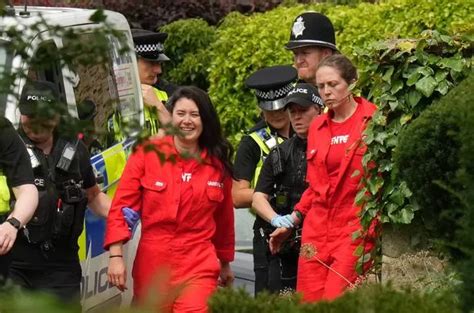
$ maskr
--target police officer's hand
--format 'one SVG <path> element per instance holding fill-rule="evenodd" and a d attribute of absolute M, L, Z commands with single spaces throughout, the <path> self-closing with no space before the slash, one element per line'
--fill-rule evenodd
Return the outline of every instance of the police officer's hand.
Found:
<path fill-rule="evenodd" d="M 126 284 L 126 270 L 125 263 L 123 259 L 123 257 L 111 257 L 109 260 L 108 273 L 107 271 L 108 276 L 108 280 L 111 284 L 115 286 L 121 291 L 123 291 L 127 289 Z"/>
<path fill-rule="evenodd" d="M 281 227 L 283 228 L 277 228 L 274 232 L 270 234 L 269 246 L 270 250 L 271 253 L 274 254 L 278 253 L 284 241 L 288 239 L 292 232 L 292 229 Z"/>
<path fill-rule="evenodd" d="M 142 94 L 143 94 L 143 98 L 145 105 L 158 107 L 161 103 L 162 99 L 159 99 L 157 95 L 155 93 L 152 86 L 150 85 L 145 84 L 141 84 Z"/>
<path fill-rule="evenodd" d="M 282 227 L 289 228 L 293 228 L 294 226 L 294 220 L 290 213 L 288 214 L 283 216 L 279 215 L 274 216 L 271 220 L 271 225 L 276 228 Z"/>
<path fill-rule="evenodd" d="M 123 207 L 122 209 L 122 213 L 127 224 L 129 229 L 132 233 L 133 234 L 138 224 L 138 222 L 140 219 L 140 214 L 134 210 L 128 207 Z"/>
<path fill-rule="evenodd" d="M 8 222 L 3 222 L 5 223 L 0 224 L 0 255 L 3 255 L 9 252 L 13 245 L 16 239 L 18 230 Z"/>

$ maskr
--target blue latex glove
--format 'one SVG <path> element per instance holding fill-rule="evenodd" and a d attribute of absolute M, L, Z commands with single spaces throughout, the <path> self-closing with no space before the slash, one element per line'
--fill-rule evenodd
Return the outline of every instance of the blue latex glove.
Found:
<path fill-rule="evenodd" d="M 140 219 L 140 214 L 132 209 L 128 207 L 123 207 L 122 209 L 122 213 L 130 231 L 134 232 L 137 226 Z"/>
<path fill-rule="evenodd" d="M 271 219 L 271 225 L 274 227 L 278 228 L 282 227 L 289 228 L 293 228 L 294 226 L 294 221 L 292 216 L 290 215 L 292 214 L 286 214 L 288 215 L 280 216 L 282 215 L 277 215 Z"/>

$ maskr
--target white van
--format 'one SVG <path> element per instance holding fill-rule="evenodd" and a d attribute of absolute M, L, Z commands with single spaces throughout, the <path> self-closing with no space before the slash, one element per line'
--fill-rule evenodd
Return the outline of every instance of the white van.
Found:
<path fill-rule="evenodd" d="M 34 69 L 20 56 L 11 51 L 11 40 L 5 35 L 0 38 L 0 79 L 11 73 L 23 73 L 16 78 L 14 94 L 19 95 L 27 77 L 34 79 L 47 80 L 57 85 L 70 116 L 90 119 L 99 135 L 95 139 L 95 154 L 90 158 L 103 191 L 112 196 L 114 192 L 133 142 L 133 138 L 125 138 L 119 142 L 115 142 L 105 135 L 109 131 L 112 121 L 111 115 L 135 124 L 138 128 L 143 125 L 143 106 L 136 60 L 129 25 L 124 16 L 116 12 L 104 11 L 106 22 L 115 30 L 122 32 L 126 38 L 124 42 L 111 35 L 106 36 L 108 56 L 104 64 L 88 65 L 78 65 L 71 68 L 62 65 L 58 62 L 49 67 Z M 6 30 L 12 27 L 29 39 L 27 53 L 33 57 L 42 53 L 43 49 L 60 49 L 70 44 L 69 39 L 59 36 L 44 25 L 59 26 L 64 30 L 72 29 L 79 35 L 78 40 L 85 44 L 91 40 L 93 29 L 104 27 L 104 23 L 94 23 L 89 19 L 95 11 L 86 9 L 42 7 L 14 7 L 15 13 L 10 16 L 0 17 L 0 30 Z M 98 311 L 105 305 L 109 306 L 115 304 L 129 304 L 132 288 L 130 276 L 128 280 L 128 291 L 122 294 L 114 287 L 107 282 L 107 272 L 108 256 L 102 248 L 105 221 L 86 211 L 85 229 L 80 239 L 80 256 L 83 273 L 81 291 L 83 311 Z M 6 116 L 14 125 L 18 125 L 19 117 L 17 98 L 13 95 L 0 94 L 0 108 Z M 129 251 L 134 251 L 133 247 L 139 239 L 135 238 L 128 245 Z M 120 53 L 125 44 L 130 49 L 124 54 Z M 131 265 L 134 256 L 130 253 L 127 264 Z M 84 112 L 83 103 L 89 112 Z"/>

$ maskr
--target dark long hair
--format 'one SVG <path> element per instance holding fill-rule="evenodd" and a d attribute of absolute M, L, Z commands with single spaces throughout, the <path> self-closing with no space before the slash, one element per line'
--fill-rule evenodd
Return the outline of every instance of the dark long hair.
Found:
<path fill-rule="evenodd" d="M 232 165 L 231 160 L 233 153 L 233 149 L 231 144 L 223 135 L 222 129 L 219 118 L 210 98 L 206 92 L 199 88 L 194 86 L 184 86 L 177 89 L 170 98 L 167 103 L 167 107 L 170 112 L 172 112 L 177 101 L 182 98 L 186 98 L 195 102 L 198 108 L 203 127 L 203 130 L 198 141 L 200 149 L 207 148 L 210 154 L 220 160 L 230 175 L 232 175 Z"/>

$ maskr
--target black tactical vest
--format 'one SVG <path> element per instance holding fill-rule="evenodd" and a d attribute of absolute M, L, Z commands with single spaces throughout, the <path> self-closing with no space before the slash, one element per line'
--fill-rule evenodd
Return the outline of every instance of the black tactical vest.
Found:
<path fill-rule="evenodd" d="M 36 148 L 26 136 L 20 132 L 30 155 L 32 165 L 35 179 L 35 184 L 39 193 L 39 203 L 34 215 L 26 227 L 24 234 L 29 243 L 38 244 L 51 243 L 53 246 L 55 242 L 64 244 L 69 242 L 75 244 L 83 228 L 84 217 L 87 204 L 87 197 L 84 188 L 79 163 L 79 153 L 76 151 L 66 171 L 58 167 L 58 163 L 65 159 L 61 157 L 68 153 L 65 149 L 67 146 L 72 147 L 78 145 L 60 138 L 56 141 L 50 155 L 45 155 L 40 149 Z"/>
<path fill-rule="evenodd" d="M 307 162 L 306 161 L 306 153 L 307 141 L 295 136 L 294 136 L 278 148 L 281 151 L 273 150 L 271 156 L 274 167 L 276 182 L 276 188 L 273 203 L 272 203 L 278 214 L 282 215 L 291 213 L 294 207 L 299 201 L 303 193 L 308 186 L 306 179 Z M 277 164 L 281 164 L 281 171 L 276 165 Z"/>
<path fill-rule="evenodd" d="M 281 215 L 290 214 L 293 210 L 294 206 L 299 202 L 301 196 L 308 186 L 306 180 L 306 171 L 307 167 L 306 156 L 306 151 L 307 143 L 306 139 L 302 139 L 295 135 L 281 144 L 276 148 L 272 149 L 268 157 L 272 161 L 273 174 L 275 185 L 274 193 L 269 195 L 270 203 L 275 212 Z M 257 215 L 254 227 L 256 229 L 262 227 L 268 229 L 273 229 L 272 225 Z"/>

